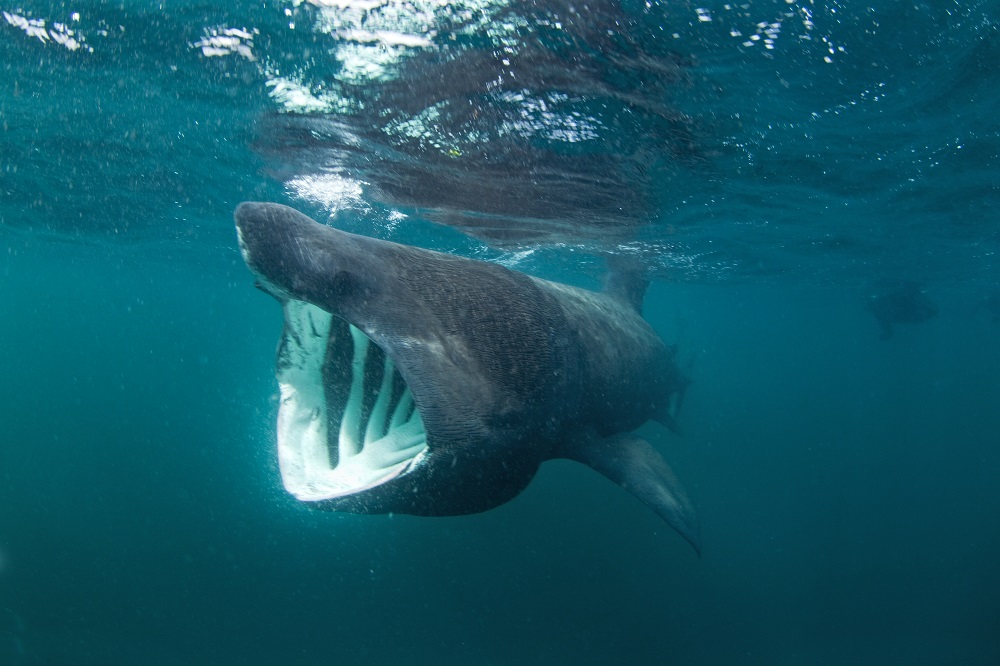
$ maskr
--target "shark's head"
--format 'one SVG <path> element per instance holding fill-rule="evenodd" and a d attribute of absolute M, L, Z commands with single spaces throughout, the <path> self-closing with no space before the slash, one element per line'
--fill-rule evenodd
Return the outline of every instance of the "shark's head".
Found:
<path fill-rule="evenodd" d="M 448 515 L 481 511 L 508 501 L 525 487 L 546 455 L 518 433 L 538 430 L 537 423 L 549 419 L 538 396 L 564 391 L 566 363 L 545 324 L 559 315 L 559 308 L 524 275 L 497 266 L 350 234 L 318 223 L 289 207 L 267 203 L 242 203 L 235 214 L 241 252 L 261 288 L 282 302 L 286 322 L 276 361 L 280 393 L 277 439 L 282 480 L 289 493 L 320 508 L 367 513 L 398 512 L 424 515 Z"/>

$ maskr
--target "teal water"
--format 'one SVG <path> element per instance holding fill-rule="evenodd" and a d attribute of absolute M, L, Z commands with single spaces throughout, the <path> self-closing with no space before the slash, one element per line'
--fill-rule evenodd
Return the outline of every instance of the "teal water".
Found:
<path fill-rule="evenodd" d="M 1000 503 L 995 488 L 1000 465 L 1000 331 L 989 298 L 1000 290 L 1000 230 L 995 215 L 1000 179 L 1000 37 L 996 2 L 780 2 L 747 3 L 516 4 L 188 3 L 0 3 L 0 590 L 0 665 L 459 663 L 995 664 L 1000 660 Z M 654 275 L 644 314 L 664 337 L 678 342 L 695 380 L 681 413 L 682 438 L 648 425 L 642 431 L 670 460 L 698 505 L 705 535 L 702 559 L 638 502 L 579 464 L 551 461 L 518 499 L 484 514 L 444 519 L 326 514 L 305 509 L 283 491 L 275 460 L 273 355 L 282 317 L 273 300 L 256 290 L 236 248 L 231 210 L 245 199 L 281 201 L 348 230 L 492 260 L 545 277 L 590 286 L 600 281 L 603 252 L 639 254 Z M 918 281 L 940 313 L 882 340 L 865 300 L 897 279 Z"/>

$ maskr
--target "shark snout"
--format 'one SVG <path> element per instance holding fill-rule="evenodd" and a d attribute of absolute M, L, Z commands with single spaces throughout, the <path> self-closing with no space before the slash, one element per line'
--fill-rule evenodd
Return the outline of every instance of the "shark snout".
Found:
<path fill-rule="evenodd" d="M 290 267 L 294 265 L 293 258 L 296 253 L 289 250 L 299 249 L 298 256 L 302 258 L 301 249 L 305 247 L 309 236 L 315 233 L 313 229 L 316 225 L 308 218 L 295 210 L 279 204 L 250 202 L 245 202 L 238 205 L 234 215 L 241 252 L 245 260 L 259 264 L 280 261 L 283 267 Z"/>
<path fill-rule="evenodd" d="M 240 250 L 244 260 L 263 289 L 282 301 L 294 299 L 314 304 L 333 314 L 345 316 L 345 309 L 360 300 L 370 300 L 375 289 L 371 264 L 378 259 L 378 245 L 373 246 L 371 241 L 317 222 L 292 208 L 274 203 L 243 202 L 239 205 L 234 214 Z"/>

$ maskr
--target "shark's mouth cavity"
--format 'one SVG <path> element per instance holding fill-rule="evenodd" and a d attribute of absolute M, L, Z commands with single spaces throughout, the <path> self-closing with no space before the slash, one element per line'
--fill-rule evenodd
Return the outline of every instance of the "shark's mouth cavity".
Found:
<path fill-rule="evenodd" d="M 427 448 L 426 431 L 411 392 L 389 356 L 353 325 L 311 304 L 289 298 L 284 305 L 285 327 L 278 352 L 276 372 L 281 391 L 277 433 L 280 471 L 285 489 L 302 501 L 322 501 L 350 495 L 378 486 L 404 473 Z"/>

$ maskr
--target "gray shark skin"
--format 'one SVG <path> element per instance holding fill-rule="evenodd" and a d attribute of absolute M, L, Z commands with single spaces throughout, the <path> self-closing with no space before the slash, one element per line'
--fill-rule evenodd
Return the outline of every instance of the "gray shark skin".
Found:
<path fill-rule="evenodd" d="M 641 499 L 700 552 L 699 525 L 692 504 L 659 452 L 631 431 L 652 418 L 676 430 L 674 416 L 688 381 L 674 361 L 674 349 L 664 344 L 637 312 L 646 281 L 633 278 L 611 278 L 603 294 L 535 278 L 501 266 L 347 233 L 318 223 L 289 207 L 270 203 L 242 203 L 234 212 L 241 252 L 259 287 L 281 302 L 286 317 L 275 370 L 281 391 L 278 419 L 278 454 L 284 487 L 295 496 L 319 509 L 360 513 L 400 513 L 430 516 L 458 515 L 484 511 L 511 500 L 525 488 L 545 459 L 568 458 L 590 466 Z"/>

